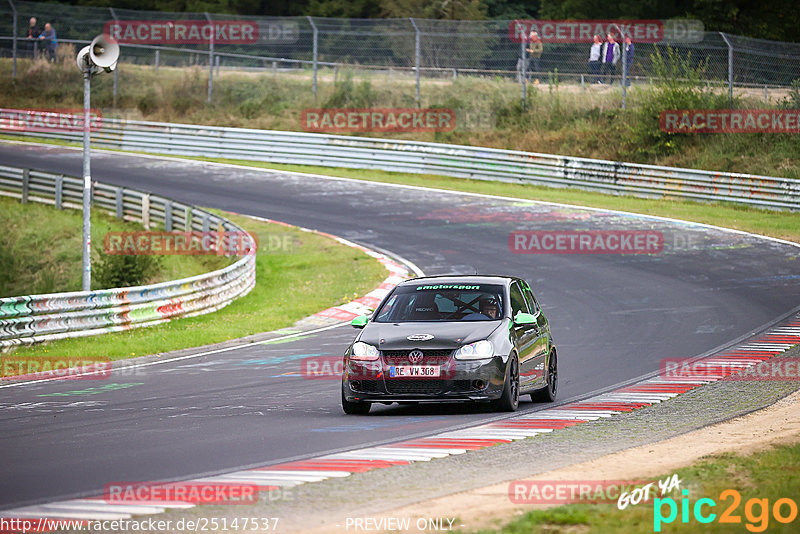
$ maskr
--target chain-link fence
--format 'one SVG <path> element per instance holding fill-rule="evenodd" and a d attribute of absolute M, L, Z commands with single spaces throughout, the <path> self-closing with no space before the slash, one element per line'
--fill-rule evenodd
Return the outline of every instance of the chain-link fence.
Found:
<path fill-rule="evenodd" d="M 768 41 L 714 32 L 699 32 L 694 40 L 664 37 L 657 42 L 634 42 L 633 54 L 625 53 L 611 75 L 600 78 L 589 70 L 590 42 L 544 42 L 540 57 L 530 57 L 526 44 L 512 39 L 508 20 L 465 21 L 409 19 L 339 19 L 308 17 L 252 17 L 220 14 L 156 12 L 7 0 L 0 13 L 0 56 L 26 59 L 41 53 L 47 42 L 27 39 L 29 17 L 36 17 L 39 30 L 48 21 L 56 29 L 58 42 L 83 46 L 112 23 L 196 21 L 202 25 L 234 20 L 256 26 L 257 38 L 244 42 L 228 40 L 151 40 L 140 43 L 122 41 L 122 63 L 177 66 L 200 65 L 209 69 L 209 100 L 213 99 L 213 76 L 222 69 L 305 73 L 310 77 L 309 89 L 316 97 L 318 76 L 332 69 L 334 78 L 341 67 L 404 77 L 414 85 L 415 102 L 420 103 L 421 79 L 467 76 L 501 77 L 519 82 L 524 96 L 527 84 L 542 82 L 579 85 L 582 89 L 595 82 L 621 85 L 623 75 L 627 84 L 649 83 L 656 74 L 652 59 L 655 54 L 666 55 L 669 47 L 690 65 L 702 67 L 702 78 L 710 84 L 742 88 L 770 89 L 788 86 L 800 78 L 800 44 Z"/>

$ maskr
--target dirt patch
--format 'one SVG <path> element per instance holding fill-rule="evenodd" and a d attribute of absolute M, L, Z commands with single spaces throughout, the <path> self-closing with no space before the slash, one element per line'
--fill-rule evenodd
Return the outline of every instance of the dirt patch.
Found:
<path fill-rule="evenodd" d="M 626 450 L 560 469 L 544 473 L 525 480 L 615 480 L 648 479 L 669 474 L 676 469 L 687 466 L 706 456 L 729 452 L 746 455 L 778 445 L 800 442 L 800 390 L 765 409 L 663 441 Z M 541 505 L 518 505 L 510 501 L 506 482 L 389 510 L 378 516 L 359 518 L 363 521 L 369 519 L 372 532 L 382 531 L 379 525 L 394 527 L 407 524 L 410 528 L 403 528 L 404 533 L 429 531 L 417 529 L 417 521 L 421 525 L 429 519 L 458 518 L 451 527 L 469 530 L 491 527 L 498 527 L 517 515 L 532 509 L 546 507 Z M 352 517 L 349 527 L 344 517 L 318 518 L 326 524 L 322 527 L 304 531 L 309 534 L 366 530 L 357 528 Z M 449 526 L 446 519 L 443 526 Z"/>

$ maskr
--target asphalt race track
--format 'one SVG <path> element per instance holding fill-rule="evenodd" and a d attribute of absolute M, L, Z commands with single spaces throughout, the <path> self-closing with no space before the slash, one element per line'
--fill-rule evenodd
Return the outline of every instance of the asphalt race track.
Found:
<path fill-rule="evenodd" d="M 519 275 L 530 281 L 550 320 L 559 351 L 561 401 L 657 371 L 662 358 L 691 357 L 716 348 L 784 316 L 800 303 L 798 247 L 699 226 L 613 213 L 343 180 L 328 179 L 128 155 L 93 152 L 92 175 L 96 180 L 150 191 L 185 202 L 269 218 L 329 232 L 365 245 L 389 250 L 415 263 L 427 274 L 480 272 Z M 459 406 L 423 407 L 378 406 L 369 416 L 344 416 L 339 405 L 339 383 L 335 380 L 307 380 L 300 376 L 299 360 L 309 356 L 339 356 L 355 334 L 349 325 L 279 343 L 265 344 L 143 368 L 139 372 L 103 380 L 59 381 L 0 388 L 0 449 L 4 461 L 0 481 L 0 509 L 101 492 L 104 485 L 113 481 L 175 480 L 309 456 L 468 425 L 497 416 L 484 409 Z M 664 251 L 650 255 L 581 254 L 515 254 L 509 248 L 509 233 L 516 230 L 590 230 L 654 230 L 663 233 Z M 81 151 L 2 143 L 0 147 L 0 163 L 81 176 Z M 523 402 L 520 410 L 537 410 L 541 405 Z"/>

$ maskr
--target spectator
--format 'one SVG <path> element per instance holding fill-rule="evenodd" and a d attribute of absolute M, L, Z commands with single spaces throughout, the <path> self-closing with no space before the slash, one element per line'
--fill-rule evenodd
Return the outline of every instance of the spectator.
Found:
<path fill-rule="evenodd" d="M 630 87 L 630 69 L 634 59 L 634 45 L 629 35 L 624 38 L 625 70 L 624 74 L 626 81 L 626 85 Z"/>
<path fill-rule="evenodd" d="M 593 78 L 593 83 L 600 84 L 601 82 L 600 78 L 601 68 L 601 55 L 602 43 L 600 35 L 595 35 L 593 44 L 591 44 L 589 61 L 590 73 Z"/>
<path fill-rule="evenodd" d="M 57 45 L 56 31 L 55 30 L 50 23 L 45 23 L 44 30 L 39 36 L 39 40 L 43 42 L 48 57 L 51 61 L 55 61 L 55 52 Z"/>
<path fill-rule="evenodd" d="M 29 26 L 26 37 L 28 41 L 27 45 L 27 49 L 30 51 L 31 57 L 35 57 L 36 45 L 34 41 L 40 37 L 41 31 L 38 27 L 37 23 L 37 19 L 35 17 L 31 17 L 29 21 Z"/>
<path fill-rule="evenodd" d="M 536 31 L 532 31 L 529 36 L 529 45 L 527 51 L 529 52 L 532 65 L 531 74 L 541 72 L 540 65 L 540 61 L 543 51 L 543 44 L 537 32 Z M 539 84 L 538 76 L 533 83 Z"/>
<path fill-rule="evenodd" d="M 603 44 L 601 55 L 603 70 L 603 76 L 607 79 L 609 84 L 613 84 L 613 79 L 616 74 L 616 66 L 621 57 L 619 44 L 615 42 L 614 34 L 610 33 L 607 36 L 607 42 Z"/>

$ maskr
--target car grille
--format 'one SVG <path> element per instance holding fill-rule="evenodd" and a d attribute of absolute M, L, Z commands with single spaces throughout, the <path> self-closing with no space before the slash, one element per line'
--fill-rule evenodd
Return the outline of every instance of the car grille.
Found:
<path fill-rule="evenodd" d="M 422 350 L 423 354 L 423 360 L 416 365 L 442 365 L 448 361 L 453 351 L 448 349 L 438 349 L 436 350 Z M 408 357 L 410 350 L 387 350 L 382 353 L 387 364 L 392 365 L 410 365 Z"/>
<path fill-rule="evenodd" d="M 434 394 L 443 392 L 446 389 L 448 381 L 431 379 L 404 379 L 386 379 L 385 383 L 388 392 L 396 394 Z"/>
<path fill-rule="evenodd" d="M 380 392 L 379 381 L 377 380 L 358 380 L 358 388 L 352 388 L 358 391 L 372 393 L 376 393 Z M 351 381 L 351 387 L 353 384 Z"/>

